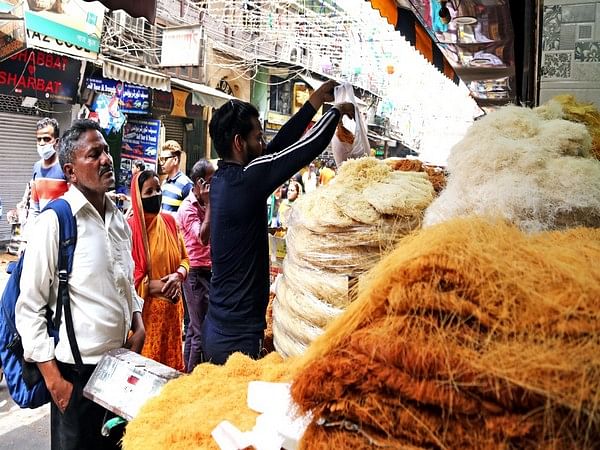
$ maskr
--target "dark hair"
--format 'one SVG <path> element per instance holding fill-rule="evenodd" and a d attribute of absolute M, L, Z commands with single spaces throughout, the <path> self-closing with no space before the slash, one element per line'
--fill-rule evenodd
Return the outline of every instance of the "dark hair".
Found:
<path fill-rule="evenodd" d="M 190 178 L 194 184 L 201 178 L 205 178 L 206 175 L 209 169 L 212 168 L 212 163 L 206 159 L 202 158 L 195 163 L 191 170 Z"/>
<path fill-rule="evenodd" d="M 53 133 L 54 137 L 54 138 L 58 138 L 60 133 L 58 121 L 57 120 L 53 118 L 46 117 L 39 120 L 36 125 L 36 130 L 39 130 L 44 128 L 48 126 L 52 126 L 54 131 Z"/>
<path fill-rule="evenodd" d="M 259 114 L 257 109 L 252 104 L 238 100 L 229 100 L 228 102 L 215 111 L 209 125 L 209 133 L 215 147 L 217 153 L 222 160 L 231 157 L 232 153 L 232 145 L 234 137 L 238 134 L 245 139 L 253 128 L 252 118 L 259 119 Z"/>
<path fill-rule="evenodd" d="M 158 176 L 156 172 L 152 170 L 144 170 L 139 174 L 138 179 L 138 187 L 141 193 L 143 185 L 148 179 L 156 177 L 158 178 Z"/>
<path fill-rule="evenodd" d="M 102 133 L 102 129 L 97 122 L 87 119 L 80 120 L 75 120 L 60 140 L 58 154 L 61 167 L 63 167 L 67 163 L 72 163 L 74 158 L 74 154 L 77 149 L 82 134 L 91 130 L 95 130 Z"/>
<path fill-rule="evenodd" d="M 137 167 L 140 171 L 144 171 L 145 169 L 145 163 L 142 161 L 138 159 L 137 159 L 132 162 L 133 166 Z"/>

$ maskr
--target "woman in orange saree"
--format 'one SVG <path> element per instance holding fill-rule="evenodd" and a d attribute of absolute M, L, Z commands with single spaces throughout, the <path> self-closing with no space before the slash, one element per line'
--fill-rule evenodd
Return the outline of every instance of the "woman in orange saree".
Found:
<path fill-rule="evenodd" d="M 160 212 L 161 198 L 161 191 L 158 177 L 155 172 L 148 170 L 135 175 L 131 184 L 132 216 L 127 220 L 132 230 L 133 244 L 132 252 L 135 263 L 135 283 L 137 292 L 144 300 L 142 316 L 146 331 L 146 338 L 142 351 L 142 355 L 180 371 L 184 371 L 182 342 L 183 305 L 181 299 L 181 284 L 187 275 L 189 268 L 189 260 L 182 236 L 178 231 L 174 218 L 168 214 Z"/>

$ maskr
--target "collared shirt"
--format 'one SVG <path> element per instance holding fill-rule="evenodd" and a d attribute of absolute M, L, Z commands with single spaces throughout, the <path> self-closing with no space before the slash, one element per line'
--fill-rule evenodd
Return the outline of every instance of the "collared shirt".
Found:
<path fill-rule="evenodd" d="M 161 207 L 162 211 L 168 212 L 172 214 L 176 213 L 182 202 L 189 194 L 193 185 L 192 180 L 179 170 L 176 175 L 172 178 L 165 180 L 162 185 L 162 205 Z"/>
<path fill-rule="evenodd" d="M 178 226 L 182 232 L 190 261 L 190 266 L 194 268 L 200 267 L 205 268 L 211 268 L 210 245 L 203 245 L 198 238 L 200 230 L 205 218 L 206 207 L 200 204 L 192 190 L 183 201 L 177 213 L 176 217 Z"/>
<path fill-rule="evenodd" d="M 105 352 L 123 346 L 131 326 L 133 313 L 142 310 L 143 300 L 136 294 L 133 281 L 133 260 L 131 254 L 131 232 L 123 216 L 107 196 L 104 220 L 76 187 L 71 186 L 63 197 L 68 201 L 77 222 L 77 241 L 74 255 L 72 272 L 69 278 L 69 292 L 76 339 L 84 364 L 96 364 Z M 21 293 L 16 306 L 16 326 L 22 338 L 25 358 L 30 361 L 44 362 L 54 359 L 66 363 L 74 363 L 70 348 L 63 314 L 59 332 L 59 341 L 55 348 L 53 339 L 48 336 L 44 308 L 48 304 L 55 315 L 58 288 L 58 220 L 56 214 L 48 211 L 40 214 L 34 223 L 26 251 L 20 286 Z"/>

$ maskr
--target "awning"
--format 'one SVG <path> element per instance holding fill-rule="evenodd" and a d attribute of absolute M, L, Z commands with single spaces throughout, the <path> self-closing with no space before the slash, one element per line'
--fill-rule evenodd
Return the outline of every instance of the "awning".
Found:
<path fill-rule="evenodd" d="M 170 92 L 171 88 L 170 78 L 159 72 L 134 67 L 120 62 L 116 62 L 105 59 L 102 60 L 103 66 L 103 77 L 108 78 L 148 87 L 159 90 Z"/>
<path fill-rule="evenodd" d="M 370 130 L 369 130 L 367 134 L 369 139 L 376 141 L 383 141 L 387 139 L 385 137 L 374 132 Z"/>
<path fill-rule="evenodd" d="M 171 82 L 175 85 L 182 87 L 191 91 L 192 93 L 192 105 L 201 105 L 215 108 L 219 108 L 228 101 L 237 98 L 223 92 L 200 83 L 195 83 L 172 77 Z"/>
<path fill-rule="evenodd" d="M 459 79 L 452 66 L 446 59 L 428 32 L 422 25 L 412 11 L 398 6 L 395 0 L 370 0 L 372 7 L 380 12 L 380 15 L 384 18 L 414 47 L 434 66 L 456 84 L 458 84 Z"/>
<path fill-rule="evenodd" d="M 456 83 L 461 79 L 469 87 L 475 100 L 480 106 L 506 103 L 514 100 L 516 96 L 515 81 L 515 56 L 513 19 L 519 14 L 511 14 L 513 7 L 531 0 L 487 1 L 469 1 L 451 0 L 443 2 L 427 0 L 366 0 L 392 25 L 432 64 Z"/>

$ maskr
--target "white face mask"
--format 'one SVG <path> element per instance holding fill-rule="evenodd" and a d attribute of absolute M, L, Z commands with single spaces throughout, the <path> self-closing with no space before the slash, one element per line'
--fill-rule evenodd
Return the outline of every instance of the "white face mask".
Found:
<path fill-rule="evenodd" d="M 54 144 L 48 143 L 50 144 L 40 145 L 37 146 L 37 150 L 39 155 L 42 159 L 46 160 L 52 157 L 55 153 Z"/>

